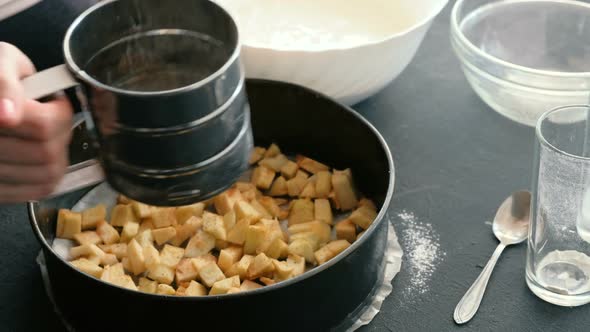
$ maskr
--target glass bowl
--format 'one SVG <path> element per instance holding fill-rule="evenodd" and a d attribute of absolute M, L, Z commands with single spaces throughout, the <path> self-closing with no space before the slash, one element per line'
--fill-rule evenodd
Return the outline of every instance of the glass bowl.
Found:
<path fill-rule="evenodd" d="M 587 104 L 590 98 L 590 3 L 570 0 L 457 0 L 451 15 L 451 43 L 469 83 L 482 100 L 499 113 L 513 120 L 526 125 L 534 126 L 541 115 L 548 110 L 559 106 L 573 104 Z"/>

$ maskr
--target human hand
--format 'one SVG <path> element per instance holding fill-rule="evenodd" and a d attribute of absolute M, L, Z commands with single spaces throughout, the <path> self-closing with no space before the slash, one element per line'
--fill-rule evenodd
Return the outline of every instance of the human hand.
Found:
<path fill-rule="evenodd" d="M 14 46 L 0 41 L 0 203 L 12 203 L 38 199 L 52 192 L 63 176 L 68 165 L 68 153 L 67 149 L 71 133 L 70 129 L 72 113 L 71 105 L 65 96 L 60 96 L 48 102 L 40 102 L 25 98 L 21 80 L 35 72 L 34 66 L 27 56 Z"/>

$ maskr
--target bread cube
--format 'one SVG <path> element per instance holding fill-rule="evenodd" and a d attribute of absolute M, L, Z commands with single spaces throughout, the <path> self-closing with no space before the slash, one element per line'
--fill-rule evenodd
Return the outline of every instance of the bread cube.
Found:
<path fill-rule="evenodd" d="M 103 272 L 100 277 L 101 280 L 107 282 L 112 282 L 120 277 L 124 276 L 125 274 L 124 269 L 122 263 L 118 263 L 113 265 L 107 266 L 104 267 Z"/>
<path fill-rule="evenodd" d="M 175 211 L 176 223 L 182 225 L 188 220 L 193 217 L 201 217 L 203 213 L 205 208 L 205 204 L 201 202 L 190 205 L 177 207 Z"/>
<path fill-rule="evenodd" d="M 262 192 L 259 190 L 254 186 L 253 189 L 246 191 L 242 192 L 242 195 L 245 201 L 249 202 L 263 196 Z"/>
<path fill-rule="evenodd" d="M 141 222 L 140 225 L 138 232 L 138 234 L 146 230 L 150 230 L 154 229 L 154 226 L 152 221 L 148 218 Z"/>
<path fill-rule="evenodd" d="M 255 168 L 252 174 L 251 182 L 258 188 L 264 190 L 270 189 L 276 174 L 275 171 L 265 166 L 260 166 Z"/>
<path fill-rule="evenodd" d="M 156 294 L 163 295 L 176 295 L 176 292 L 174 288 L 169 285 L 165 284 L 159 284 L 157 287 Z"/>
<path fill-rule="evenodd" d="M 196 279 L 198 276 L 198 271 L 194 265 L 191 258 L 185 258 L 180 261 L 176 267 L 175 275 L 176 277 L 176 283 L 178 284 L 192 280 Z"/>
<path fill-rule="evenodd" d="M 255 189 L 256 189 L 255 185 L 249 182 L 248 182 L 239 181 L 235 183 L 233 187 L 241 192 L 241 193 Z"/>
<path fill-rule="evenodd" d="M 134 282 L 132 278 L 128 275 L 124 275 L 115 278 L 109 282 L 115 285 L 132 290 L 133 290 L 137 291 L 137 287 Z"/>
<path fill-rule="evenodd" d="M 342 239 L 346 240 L 350 243 L 354 242 L 356 238 L 356 226 L 353 222 L 348 219 L 346 219 L 336 224 L 335 228 L 336 234 L 337 239 Z"/>
<path fill-rule="evenodd" d="M 119 234 L 116 229 L 106 222 L 106 221 L 102 220 L 97 223 L 97 227 L 96 231 L 99 236 L 105 244 L 111 244 L 119 242 L 120 238 Z"/>
<path fill-rule="evenodd" d="M 291 161 L 287 161 L 280 169 L 281 174 L 284 178 L 289 179 L 293 178 L 296 174 L 299 168 L 299 167 L 296 162 Z"/>
<path fill-rule="evenodd" d="M 360 198 L 358 205 L 359 207 L 364 206 L 367 208 L 371 209 L 371 210 L 376 212 L 377 210 L 377 208 L 375 204 L 372 200 L 366 198 L 362 198 L 361 200 Z"/>
<path fill-rule="evenodd" d="M 215 237 L 214 237 L 201 229 L 196 232 L 196 233 L 189 241 L 185 249 L 184 257 L 197 257 L 209 253 L 215 246 Z"/>
<path fill-rule="evenodd" d="M 160 253 L 160 263 L 164 265 L 168 266 L 172 268 L 176 268 L 176 267 L 185 254 L 185 249 L 173 246 L 166 244 Z"/>
<path fill-rule="evenodd" d="M 80 233 L 74 234 L 74 238 L 78 243 L 82 245 L 87 244 L 99 244 L 103 241 L 102 240 L 96 231 L 85 231 Z"/>
<path fill-rule="evenodd" d="M 225 272 L 231 268 L 231 266 L 239 261 L 243 255 L 243 248 L 238 246 L 231 246 L 227 248 L 222 250 L 221 249 L 218 260 L 218 265 L 223 272 Z"/>
<path fill-rule="evenodd" d="M 272 214 L 256 199 L 250 202 L 251 206 L 253 207 L 261 214 L 262 218 L 266 218 L 269 219 L 273 218 Z"/>
<path fill-rule="evenodd" d="M 336 199 L 336 195 L 334 191 L 335 190 L 332 190 L 329 195 L 328 198 L 331 203 L 331 206 L 338 210 L 341 210 L 340 204 L 337 198 Z"/>
<path fill-rule="evenodd" d="M 193 280 L 191 280 L 189 285 L 186 289 L 184 295 L 187 296 L 206 296 L 207 294 L 207 290 L 204 286 L 197 282 Z"/>
<path fill-rule="evenodd" d="M 250 154 L 249 163 L 251 165 L 255 164 L 262 159 L 266 151 L 266 149 L 261 147 L 255 147 Z"/>
<path fill-rule="evenodd" d="M 155 294 L 157 290 L 158 283 L 155 281 L 150 280 L 146 278 L 143 277 L 139 279 L 139 285 L 138 290 L 145 293 L 151 293 Z"/>
<path fill-rule="evenodd" d="M 263 156 L 264 158 L 268 158 L 277 156 L 277 155 L 281 154 L 281 151 L 279 147 L 274 143 L 273 142 L 265 152 Z"/>
<path fill-rule="evenodd" d="M 107 213 L 105 205 L 100 204 L 92 208 L 86 210 L 82 212 L 82 221 L 81 219 L 82 230 L 94 229 L 99 221 L 106 219 L 106 215 Z"/>
<path fill-rule="evenodd" d="M 82 256 L 90 257 L 95 256 L 100 258 L 101 257 L 106 253 L 97 246 L 98 245 L 92 244 L 84 244 L 86 245 L 82 245 L 75 247 L 70 248 L 69 256 L 71 259 L 75 259 Z"/>
<path fill-rule="evenodd" d="M 225 241 L 227 238 L 227 234 L 223 218 L 219 215 L 208 212 L 204 212 L 203 217 L 203 230 L 216 238 L 216 239 Z"/>
<path fill-rule="evenodd" d="M 227 237 L 227 241 L 233 243 L 233 244 L 242 245 L 244 244 L 246 238 L 246 234 L 250 225 L 250 220 L 248 219 L 240 219 L 236 224 L 228 233 Z"/>
<path fill-rule="evenodd" d="M 152 209 L 152 207 L 143 203 L 138 202 L 136 201 L 132 201 L 130 205 L 131 205 L 133 211 L 138 219 L 143 219 L 151 217 Z"/>
<path fill-rule="evenodd" d="M 345 240 L 337 240 L 329 243 L 323 247 L 317 250 L 314 254 L 314 256 L 318 264 L 323 264 L 336 256 L 350 246 L 349 242 Z"/>
<path fill-rule="evenodd" d="M 252 261 L 250 265 L 249 263 L 248 269 L 246 274 L 246 278 L 251 280 L 256 279 L 263 276 L 267 273 L 274 271 L 274 266 L 271 259 L 267 257 L 264 253 L 259 253 Z"/>
<path fill-rule="evenodd" d="M 280 237 L 276 237 L 264 252 L 269 258 L 277 259 L 287 257 L 288 251 L 288 246 L 286 242 Z"/>
<path fill-rule="evenodd" d="M 242 292 L 242 290 L 238 287 L 233 287 L 229 289 L 226 294 L 233 294 Z"/>
<path fill-rule="evenodd" d="M 139 230 L 139 224 L 135 222 L 127 222 L 123 227 L 123 229 L 120 236 L 120 242 L 125 243 L 127 243 L 137 235 Z"/>
<path fill-rule="evenodd" d="M 312 198 L 316 197 L 315 186 L 315 179 L 309 179 L 299 195 L 300 198 Z"/>
<path fill-rule="evenodd" d="M 143 247 L 149 246 L 153 246 L 154 242 L 153 233 L 152 235 L 153 230 L 149 229 L 143 231 L 139 231 L 135 238 L 139 244 Z"/>
<path fill-rule="evenodd" d="M 197 271 L 198 271 L 204 266 L 210 263 L 217 263 L 217 258 L 211 254 L 207 254 L 205 255 L 199 256 L 191 259 L 191 262 Z"/>
<path fill-rule="evenodd" d="M 347 171 L 341 172 L 336 172 L 336 170 L 332 176 L 332 186 L 334 191 L 335 197 L 338 202 L 339 208 L 344 211 L 348 211 L 353 209 L 357 206 L 358 202 L 352 183 L 352 179 L 350 178 Z"/>
<path fill-rule="evenodd" d="M 291 234 L 295 234 L 305 232 L 313 232 L 317 234 L 319 238 L 319 243 L 326 243 L 330 241 L 331 235 L 331 229 L 329 225 L 321 221 L 314 221 L 292 225 L 288 229 Z"/>
<path fill-rule="evenodd" d="M 60 238 L 69 239 L 74 239 L 74 235 L 81 232 L 82 228 L 82 216 L 80 213 L 76 213 L 66 209 L 60 209 L 58 213 L 56 237 Z"/>
<path fill-rule="evenodd" d="M 321 221 L 329 225 L 333 225 L 333 215 L 330 203 L 327 199 L 316 199 L 314 202 L 314 219 Z"/>
<path fill-rule="evenodd" d="M 297 156 L 296 157 L 296 161 L 299 167 L 313 174 L 315 174 L 321 171 L 329 171 L 330 169 L 328 166 L 321 163 L 310 158 L 303 156 L 299 155 Z"/>
<path fill-rule="evenodd" d="M 139 243 L 133 238 L 127 245 L 128 250 L 127 255 L 132 271 L 134 275 L 138 275 L 142 273 L 146 270 L 145 259 L 143 253 L 143 249 Z"/>
<path fill-rule="evenodd" d="M 294 179 L 295 178 L 299 178 L 307 180 L 309 179 L 309 174 L 304 171 L 300 169 L 296 172 Z"/>
<path fill-rule="evenodd" d="M 288 251 L 289 255 L 295 255 L 299 256 L 304 257 L 306 262 L 311 263 L 315 262 L 314 252 L 315 248 L 314 244 L 309 241 L 305 239 L 295 239 L 290 243 L 288 247 Z"/>
<path fill-rule="evenodd" d="M 262 218 L 262 214 L 255 209 L 251 204 L 245 201 L 241 201 L 237 202 L 234 208 L 236 215 L 236 219 L 239 221 L 243 219 L 248 219 L 252 225 Z"/>
<path fill-rule="evenodd" d="M 290 235 L 290 243 L 291 243 L 299 239 L 302 239 L 309 242 L 312 246 L 313 251 L 317 250 L 320 246 L 320 243 L 324 244 L 325 242 L 320 242 L 320 237 L 317 233 L 310 231 L 306 231 L 308 232 L 302 232 Z"/>
<path fill-rule="evenodd" d="M 117 204 L 129 204 L 133 201 L 124 195 L 120 194 L 119 194 L 117 197 Z"/>
<path fill-rule="evenodd" d="M 291 277 L 295 277 L 304 273 L 305 271 L 305 260 L 303 257 L 296 255 L 289 255 L 288 259 L 286 261 L 288 265 L 293 267 L 293 270 L 291 274 Z"/>
<path fill-rule="evenodd" d="M 223 216 L 224 226 L 226 230 L 226 231 L 230 231 L 235 225 L 237 220 L 236 214 L 234 210 L 231 211 L 227 213 Z"/>
<path fill-rule="evenodd" d="M 147 246 L 143 246 L 143 252 L 145 264 L 146 268 L 150 268 L 152 266 L 157 265 L 161 263 L 160 258 L 160 254 L 156 248 L 152 245 L 151 244 Z"/>
<path fill-rule="evenodd" d="M 170 242 L 173 246 L 180 246 L 187 240 L 195 235 L 197 231 L 202 225 L 202 219 L 199 217 L 194 217 L 194 216 L 186 220 L 184 224 L 174 226 L 176 231 L 176 235 L 174 237 Z"/>
<path fill-rule="evenodd" d="M 215 282 L 225 279 L 225 276 L 216 263 L 209 263 L 202 266 L 199 270 L 199 274 L 200 278 L 204 285 L 208 287 L 212 287 Z"/>
<path fill-rule="evenodd" d="M 152 215 L 151 219 L 153 224 L 155 228 L 162 228 L 171 226 L 175 226 L 177 224 L 175 210 L 174 208 L 156 208 L 152 211 Z"/>
<path fill-rule="evenodd" d="M 214 200 L 214 205 L 216 210 L 218 214 L 223 215 L 233 210 L 235 204 L 240 201 L 244 200 L 243 196 L 239 190 L 235 188 L 232 188 L 215 197 Z"/>
<path fill-rule="evenodd" d="M 272 197 L 264 196 L 258 200 L 258 202 L 267 212 L 270 216 L 265 218 L 276 218 L 280 215 L 281 211 L 280 207 L 279 206 L 276 201 Z"/>
<path fill-rule="evenodd" d="M 112 254 L 106 254 L 106 253 L 101 257 L 100 258 L 100 264 L 104 266 L 111 265 L 113 265 L 119 263 L 118 259 L 117 259 L 116 255 Z"/>
<path fill-rule="evenodd" d="M 111 213 L 110 224 L 115 227 L 123 227 L 128 222 L 134 222 L 138 223 L 140 221 L 135 215 L 132 209 L 131 205 L 124 205 L 120 204 L 113 207 Z"/>
<path fill-rule="evenodd" d="M 225 294 L 230 290 L 228 289 L 240 287 L 240 280 L 238 276 L 234 276 L 215 282 L 212 286 L 209 295 L 220 295 Z"/>
<path fill-rule="evenodd" d="M 85 258 L 81 258 L 70 262 L 75 268 L 85 273 L 95 277 L 100 278 L 103 272 L 103 268 Z"/>
<path fill-rule="evenodd" d="M 255 282 L 248 280 L 244 280 L 240 286 L 240 290 L 243 291 L 248 291 L 258 289 L 263 287 L 263 286 Z"/>
<path fill-rule="evenodd" d="M 264 277 L 260 277 L 259 280 L 264 284 L 267 286 L 269 286 L 277 283 L 276 282 L 276 281 L 270 278 Z"/>
<path fill-rule="evenodd" d="M 215 245 L 215 249 L 220 250 L 225 249 L 230 246 L 230 244 L 229 242 L 217 239 L 216 238 Z"/>
<path fill-rule="evenodd" d="M 294 197 L 298 197 L 302 192 L 308 182 L 307 178 L 295 176 L 295 177 L 287 181 L 286 183 L 288 194 L 289 196 Z"/>
<path fill-rule="evenodd" d="M 100 264 L 102 260 L 102 256 L 103 258 L 105 254 L 101 256 L 92 255 L 94 256 L 88 256 L 87 259 L 97 265 L 101 265 Z"/>
<path fill-rule="evenodd" d="M 153 237 L 155 241 L 158 245 L 162 245 L 166 243 L 176 236 L 176 228 L 171 226 L 155 229 L 151 232 Z M 178 225 L 181 227 L 184 225 Z"/>
<path fill-rule="evenodd" d="M 166 284 L 171 284 L 175 277 L 174 273 L 174 269 L 166 265 L 162 264 L 159 264 L 148 267 L 148 277 L 161 283 Z"/>
<path fill-rule="evenodd" d="M 377 212 L 370 207 L 366 206 L 361 206 L 357 209 L 349 216 L 349 220 L 358 226 L 365 230 L 371 225 L 377 216 Z"/>
<path fill-rule="evenodd" d="M 257 249 L 264 241 L 267 234 L 268 230 L 264 225 L 252 225 L 248 227 L 244 244 L 244 254 L 255 254 Z"/>
<path fill-rule="evenodd" d="M 299 199 L 293 201 L 291 209 L 288 217 L 289 221 L 289 226 L 297 224 L 302 223 L 313 221 L 314 217 L 314 204 L 311 200 L 305 199 Z"/>
<path fill-rule="evenodd" d="M 274 271 L 274 278 L 280 281 L 286 280 L 290 278 L 295 268 L 292 264 L 291 266 L 287 261 L 279 261 L 275 259 L 274 261 L 273 259 Z"/>
<path fill-rule="evenodd" d="M 121 264 L 122 264 L 124 269 L 126 272 L 130 272 L 132 271 L 132 267 L 128 258 L 126 257 L 125 257 L 121 260 Z"/>
<path fill-rule="evenodd" d="M 115 244 L 102 245 L 98 245 L 98 247 L 106 253 L 113 254 L 120 260 L 123 258 L 127 257 L 127 244 L 123 243 L 113 243 Z"/>
<path fill-rule="evenodd" d="M 316 174 L 315 189 L 316 197 L 323 198 L 328 198 L 329 194 L 332 189 L 332 174 L 328 171 L 321 171 Z"/>
<path fill-rule="evenodd" d="M 269 195 L 274 197 L 275 196 L 283 196 L 288 194 L 289 193 L 288 188 L 287 181 L 284 177 L 280 176 L 273 182 L 273 183 L 269 191 Z"/>
<path fill-rule="evenodd" d="M 250 255 L 243 255 L 239 262 L 234 264 L 227 272 L 226 276 L 231 276 L 238 275 L 242 281 L 243 280 L 247 278 L 247 272 L 250 265 L 253 261 L 254 260 L 254 256 Z"/>
<path fill-rule="evenodd" d="M 288 158 L 284 155 L 283 154 L 279 154 L 279 155 L 273 157 L 269 157 L 262 159 L 259 163 L 259 165 L 267 167 L 271 169 L 276 172 L 280 172 L 282 167 L 289 162 Z"/>
<path fill-rule="evenodd" d="M 283 231 L 279 223 L 276 219 L 261 219 L 257 225 L 263 225 L 267 231 L 262 242 L 258 246 L 256 249 L 256 253 L 265 252 L 275 239 L 276 238 L 283 238 Z"/>

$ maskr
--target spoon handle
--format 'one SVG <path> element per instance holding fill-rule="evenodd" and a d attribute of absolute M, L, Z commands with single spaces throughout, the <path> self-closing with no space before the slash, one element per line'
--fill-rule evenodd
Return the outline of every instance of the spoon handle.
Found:
<path fill-rule="evenodd" d="M 454 312 L 454 319 L 457 324 L 464 324 L 473 318 L 479 307 L 490 277 L 498 259 L 506 246 L 503 244 L 499 244 L 492 256 L 478 277 L 457 305 Z"/>

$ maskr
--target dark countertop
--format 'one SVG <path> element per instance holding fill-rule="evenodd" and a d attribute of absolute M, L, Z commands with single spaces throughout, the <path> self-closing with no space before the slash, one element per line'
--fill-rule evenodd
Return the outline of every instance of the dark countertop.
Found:
<path fill-rule="evenodd" d="M 434 23 L 415 59 L 397 80 L 376 96 L 355 107 L 383 133 L 393 152 L 397 170 L 395 196 L 390 210 L 398 236 L 402 234 L 406 225 L 397 215 L 404 210 L 413 213 L 419 221 L 431 224 L 433 229 L 440 237 L 440 247 L 446 254 L 431 277 L 423 294 L 404 292 L 412 282 L 407 268 L 407 253 L 412 250 L 402 239 L 401 243 L 406 253 L 402 270 L 394 280 L 393 294 L 385 301 L 382 311 L 364 331 L 436 331 L 459 330 L 486 331 L 490 330 L 535 331 L 581 330 L 590 325 L 590 307 L 564 308 L 554 306 L 537 299 L 527 288 L 524 279 L 525 245 L 508 248 L 498 263 L 477 316 L 466 326 L 459 327 L 452 322 L 452 312 L 456 304 L 480 272 L 497 244 L 486 221 L 491 220 L 499 203 L 513 190 L 530 187 L 534 136 L 533 129 L 518 125 L 492 111 L 471 91 L 450 48 L 448 23 L 451 3 Z M 58 331 L 62 329 L 44 292 L 42 281 L 35 259 L 40 249 L 29 226 L 24 205 L 0 206 L 0 331 Z"/>

